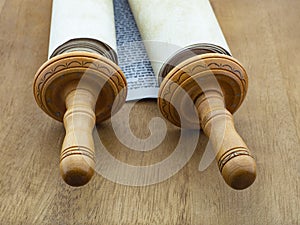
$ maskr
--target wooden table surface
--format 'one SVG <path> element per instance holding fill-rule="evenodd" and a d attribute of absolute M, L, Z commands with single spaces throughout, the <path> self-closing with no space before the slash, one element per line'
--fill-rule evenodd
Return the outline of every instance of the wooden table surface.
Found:
<path fill-rule="evenodd" d="M 130 165 L 151 165 L 161 161 L 171 155 L 178 142 L 180 130 L 166 123 L 168 131 L 162 143 L 152 151 L 144 152 L 134 151 L 119 141 L 109 120 L 95 129 L 98 172 L 89 184 L 81 188 L 71 188 L 62 181 L 59 172 L 59 156 L 64 133 L 62 124 L 51 119 L 38 108 L 34 100 L 32 90 L 33 77 L 36 71 L 47 58 L 51 8 L 51 0 L 0 0 L 0 69 L 0 111 L 1 115 L 0 132 L 0 224 L 143 224 L 166 224 L 237 225 L 241 224 L 250 225 L 268 224 L 273 225 L 289 225 L 300 224 L 300 183 L 299 179 L 300 121 L 300 0 L 211 0 L 212 5 L 234 56 L 244 64 L 248 72 L 250 85 L 248 95 L 243 105 L 235 115 L 236 126 L 257 159 L 258 173 L 257 179 L 251 187 L 242 191 L 235 191 L 229 188 L 222 179 L 214 161 L 205 171 L 199 172 L 198 166 L 207 144 L 207 140 L 201 132 L 195 151 L 187 164 L 170 178 L 160 183 L 142 187 L 126 186 L 105 178 L 102 172 L 106 161 L 101 157 L 104 148 L 115 158 Z M 160 115 L 155 101 L 146 100 L 136 104 L 129 103 L 123 108 L 128 110 L 133 107 L 129 115 L 129 122 L 132 133 L 140 139 L 146 138 L 150 135 L 149 124 L 150 120 Z M 120 114 L 114 118 L 118 125 L 116 131 L 120 133 L 128 121 Z M 162 132 L 154 125 L 153 132 Z"/>

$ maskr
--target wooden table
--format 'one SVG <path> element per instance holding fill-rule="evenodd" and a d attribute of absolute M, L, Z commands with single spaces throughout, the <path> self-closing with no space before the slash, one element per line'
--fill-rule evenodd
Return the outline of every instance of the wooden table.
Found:
<path fill-rule="evenodd" d="M 89 184 L 81 188 L 71 188 L 64 183 L 59 174 L 59 155 L 64 133 L 63 126 L 40 111 L 33 98 L 32 89 L 33 76 L 41 64 L 46 61 L 51 12 L 51 1 L 43 0 L 0 0 L 0 6 L 0 66 L 0 111 L 1 115 L 0 132 L 0 224 L 185 224 L 248 224 L 292 225 L 300 223 L 300 183 L 299 179 L 300 119 L 300 1 L 296 0 L 211 0 L 213 7 L 234 56 L 244 64 L 248 72 L 250 85 L 248 95 L 240 110 L 235 115 L 236 126 L 257 159 L 258 175 L 256 182 L 249 188 L 243 191 L 235 191 L 226 186 L 219 173 L 215 162 L 202 172 L 198 172 L 198 166 L 208 141 L 201 132 L 196 150 L 187 164 L 177 173 L 165 182 L 143 187 L 124 186 L 104 178 L 99 172 Z M 176 145 L 181 131 L 167 123 L 168 132 L 163 142 L 155 150 L 143 153 L 131 150 L 119 142 L 109 120 L 98 127 L 94 134 L 96 138 L 96 148 L 98 152 L 102 144 L 115 158 L 132 165 L 149 165 L 162 160 L 171 154 Z M 155 101 L 147 100 L 136 103 L 126 103 L 125 110 L 134 105 L 130 115 L 130 125 L 133 133 L 140 138 L 147 138 L 151 134 L 147 127 L 151 118 L 160 116 Z M 123 126 L 122 114 L 114 118 Z M 97 163 L 106 163 L 97 158 Z"/>

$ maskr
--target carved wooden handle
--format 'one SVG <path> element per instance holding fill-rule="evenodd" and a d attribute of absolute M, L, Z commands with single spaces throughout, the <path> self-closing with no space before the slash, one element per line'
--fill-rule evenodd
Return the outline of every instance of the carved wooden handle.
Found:
<path fill-rule="evenodd" d="M 92 135 L 96 120 L 94 111 L 96 99 L 90 92 L 84 89 L 76 89 L 69 93 L 66 98 L 66 106 L 67 110 L 64 116 L 64 124 L 66 131 L 66 135 L 63 144 L 61 154 L 60 169 L 62 176 L 66 183 L 72 186 L 81 186 L 85 184 L 90 180 L 94 173 L 95 162 L 94 159 L 94 143 Z"/>
<path fill-rule="evenodd" d="M 94 144 L 92 134 L 95 125 L 95 121 L 101 122 L 109 118 L 120 109 L 125 102 L 127 94 L 127 86 L 125 77 L 120 68 L 111 60 L 101 55 L 87 52 L 75 51 L 74 52 L 64 53 L 58 55 L 45 62 L 36 73 L 33 88 L 36 101 L 43 111 L 53 118 L 59 121 L 63 121 L 66 131 L 66 135 L 62 146 L 60 169 L 63 178 L 69 185 L 76 186 L 81 186 L 85 184 L 90 180 L 94 173 L 95 162 L 94 159 Z"/>
<path fill-rule="evenodd" d="M 224 101 L 222 95 L 216 91 L 209 91 L 199 97 L 196 103 L 201 121 L 201 125 L 204 132 L 210 139 L 213 146 L 217 153 L 216 157 L 221 174 L 228 185 L 235 189 L 242 189 L 246 188 L 252 184 L 256 177 L 256 164 L 254 158 L 252 157 L 248 148 L 242 139 L 236 131 L 231 113 L 224 107 Z"/>

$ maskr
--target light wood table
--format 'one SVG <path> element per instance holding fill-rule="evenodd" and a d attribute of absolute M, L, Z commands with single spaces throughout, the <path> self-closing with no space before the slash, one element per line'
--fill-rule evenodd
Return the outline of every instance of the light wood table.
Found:
<path fill-rule="evenodd" d="M 0 224 L 181 224 L 223 225 L 240 224 L 254 225 L 263 224 L 278 225 L 285 224 L 292 225 L 300 224 L 300 181 L 299 177 L 300 125 L 300 1 L 296 0 L 211 0 L 212 5 L 234 56 L 241 61 L 246 68 L 249 75 L 249 90 L 247 98 L 239 111 L 235 115 L 236 126 L 257 159 L 258 173 L 257 179 L 251 187 L 243 191 L 234 191 L 225 184 L 218 171 L 216 163 L 211 164 L 203 173 L 198 171 L 199 162 L 206 146 L 207 140 L 201 132 L 196 151 L 187 164 L 177 173 L 166 181 L 149 186 L 141 187 L 124 186 L 104 178 L 99 172 L 88 185 L 81 188 L 71 188 L 64 183 L 59 174 L 59 155 L 64 133 L 63 126 L 40 111 L 33 98 L 32 85 L 34 74 L 47 57 L 51 9 L 51 1 L 43 0 L 1 0 L 0 5 L 0 69 L 0 111 L 1 115 L 0 130 Z M 168 132 L 162 144 L 153 151 L 143 153 L 131 150 L 119 142 L 109 120 L 98 127 L 94 134 L 99 140 L 96 144 L 96 149 L 101 147 L 100 141 L 115 158 L 132 165 L 149 165 L 162 160 L 171 154 L 176 145 L 181 131 L 167 123 Z M 130 115 L 130 124 L 133 134 L 144 139 L 150 135 L 148 125 L 151 118 L 159 116 L 159 112 L 155 101 L 145 100 L 134 105 Z M 120 114 L 116 119 L 122 128 L 122 119 Z M 129 109 L 134 103 L 129 103 L 124 106 Z"/>

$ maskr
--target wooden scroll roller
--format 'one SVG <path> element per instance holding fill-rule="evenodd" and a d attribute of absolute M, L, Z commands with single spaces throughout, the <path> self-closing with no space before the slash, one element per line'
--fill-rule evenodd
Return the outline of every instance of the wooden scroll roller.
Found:
<path fill-rule="evenodd" d="M 204 54 L 195 56 L 183 61 L 170 70 L 164 78 L 160 87 L 158 103 L 161 112 L 168 120 L 177 126 L 182 126 L 186 128 L 197 128 L 198 121 L 190 115 L 190 111 L 194 109 L 185 105 L 185 98 L 191 98 L 195 105 L 201 126 L 205 134 L 209 137 L 216 152 L 216 158 L 221 173 L 227 184 L 236 189 L 243 189 L 249 186 L 254 182 L 256 175 L 256 164 L 248 148 L 235 129 L 232 114 L 236 111 L 243 101 L 247 92 L 248 82 L 247 74 L 239 62 L 232 57 L 216 53 L 206 53 Z"/>
<path fill-rule="evenodd" d="M 228 185 L 235 189 L 244 189 L 251 185 L 256 177 L 256 163 L 248 148 L 235 129 L 232 115 L 239 107 L 245 98 L 248 86 L 248 80 L 246 72 L 242 65 L 230 55 L 228 47 L 208 0 L 189 0 L 185 1 L 175 0 L 166 0 L 162 2 L 157 0 L 129 0 L 130 5 L 143 39 L 156 76 L 161 83 L 158 99 L 158 106 L 164 117 L 176 126 L 195 129 L 200 129 L 199 124 L 209 139 L 216 153 L 216 158 L 221 174 Z M 187 104 L 192 101 L 192 105 Z"/>
<path fill-rule="evenodd" d="M 66 183 L 72 186 L 80 186 L 85 184 L 90 180 L 94 173 L 95 163 L 95 156 L 94 143 L 92 135 L 95 124 L 107 119 L 117 112 L 124 103 L 126 98 L 126 80 L 121 70 L 117 65 L 116 56 L 114 52 L 107 44 L 89 37 L 85 38 L 75 38 L 65 42 L 63 37 L 74 34 L 71 29 L 62 30 L 66 17 L 59 20 L 61 27 L 55 32 L 53 26 L 57 26 L 56 22 L 57 18 L 52 18 L 50 48 L 53 46 L 53 42 L 63 43 L 55 48 L 49 60 L 43 64 L 37 72 L 35 76 L 33 88 L 35 98 L 37 103 L 43 111 L 53 118 L 64 123 L 66 131 L 66 135 L 63 142 L 60 160 L 60 171 L 63 178 Z M 58 5 L 63 1 L 53 1 L 53 14 L 58 15 L 65 8 Z M 93 6 L 90 1 L 86 1 L 84 5 L 77 5 L 77 15 L 76 10 L 72 12 L 80 18 L 80 10 L 90 4 L 89 7 Z M 79 24 L 75 31 L 81 30 L 80 21 L 77 21 Z M 59 36 L 61 31 L 66 31 L 63 35 Z M 74 1 L 72 7 L 79 1 Z M 98 18 L 91 15 L 93 19 Z"/>

